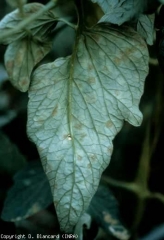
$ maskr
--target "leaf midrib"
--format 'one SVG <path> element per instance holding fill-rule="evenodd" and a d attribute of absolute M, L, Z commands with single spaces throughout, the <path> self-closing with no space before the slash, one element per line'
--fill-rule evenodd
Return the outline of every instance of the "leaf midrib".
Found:
<path fill-rule="evenodd" d="M 76 148 L 75 150 L 74 134 L 72 124 L 72 100 L 73 96 L 72 92 L 73 78 L 75 77 L 73 77 L 75 69 L 75 62 L 78 45 L 79 41 L 80 33 L 79 29 L 77 29 L 75 40 L 75 43 L 73 48 L 73 52 L 70 59 L 70 73 L 68 81 L 68 113 L 67 117 L 68 119 L 68 123 L 69 133 L 71 137 L 72 146 L 73 154 L 73 176 L 72 189 L 70 189 L 71 193 L 70 204 L 70 206 L 72 206 L 73 196 L 73 191 L 75 183 L 76 183 L 75 178 L 75 169 L 76 161 L 75 156 Z M 72 207 L 70 207 L 69 210 L 68 215 L 68 219 L 70 219 L 71 211 Z M 67 222 L 66 226 L 68 224 Z"/>

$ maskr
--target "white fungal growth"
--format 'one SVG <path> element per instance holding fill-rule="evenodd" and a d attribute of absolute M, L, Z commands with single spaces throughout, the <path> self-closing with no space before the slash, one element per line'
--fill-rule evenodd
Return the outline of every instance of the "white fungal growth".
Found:
<path fill-rule="evenodd" d="M 72 139 L 71 135 L 69 134 L 67 137 L 70 142 Z"/>

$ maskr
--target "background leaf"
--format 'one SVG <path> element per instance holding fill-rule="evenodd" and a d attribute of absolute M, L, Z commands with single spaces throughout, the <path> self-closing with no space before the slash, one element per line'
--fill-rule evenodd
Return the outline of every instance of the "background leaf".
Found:
<path fill-rule="evenodd" d="M 5 55 L 5 64 L 11 83 L 18 89 L 23 92 L 27 91 L 29 87 L 31 73 L 36 64 L 41 61 L 44 57 L 50 50 L 52 45 L 50 41 L 47 41 L 47 43 L 41 43 L 30 38 L 26 38 L 24 39 L 15 41 L 15 42 L 10 44 L 7 49 Z"/>
<path fill-rule="evenodd" d="M 45 39 L 45 31 L 46 33 L 50 31 L 52 27 L 56 25 L 56 18 L 53 11 L 47 11 L 39 17 L 33 21 L 31 23 L 27 24 L 26 29 L 21 29 L 17 32 L 14 34 L 10 35 L 6 37 L 0 38 L 0 43 L 7 44 L 12 43 L 12 42 L 25 37 L 29 35 L 30 32 L 32 36 L 38 37 L 36 38 L 41 41 L 45 41 L 47 37 L 47 35 Z M 31 3 L 23 6 L 24 16 L 21 15 L 18 9 L 8 14 L 1 20 L 0 25 L 0 30 L 1 34 L 5 33 L 7 30 L 11 30 L 15 28 L 22 20 L 28 17 L 33 14 L 34 14 L 42 8 L 45 6 L 39 3 Z"/>
<path fill-rule="evenodd" d="M 14 176 L 14 184 L 12 188 L 8 191 L 7 197 L 5 201 L 4 206 L 2 213 L 1 218 L 6 221 L 18 221 L 26 218 L 31 216 L 50 205 L 53 201 L 52 196 L 47 178 L 41 166 L 40 162 L 33 162 L 29 163 L 20 171 Z"/>
<path fill-rule="evenodd" d="M 114 236 L 121 240 L 127 240 L 130 238 L 130 234 L 127 229 L 126 229 L 122 223 L 119 211 L 119 208 L 118 203 L 112 192 L 107 187 L 100 185 L 96 193 L 91 202 L 87 211 L 97 223 L 100 226 L 109 234 L 109 233 Z"/>
<path fill-rule="evenodd" d="M 0 133 L 0 168 L 0 172 L 3 173 L 13 174 L 23 167 L 25 165 L 26 161 L 25 157 L 20 153 L 16 145 L 11 142 L 6 135 L 1 132 Z"/>
<path fill-rule="evenodd" d="M 109 22 L 111 23 L 120 25 L 127 21 L 128 21 L 134 17 L 136 17 L 139 13 L 143 12 L 144 8 L 146 4 L 146 1 L 138 0 L 120 0 L 122 1 L 114 0 L 91 0 L 93 1 L 91 2 L 98 3 L 101 8 L 105 14 L 100 20 L 99 22 Z"/>
<path fill-rule="evenodd" d="M 19 6 L 19 4 L 26 4 L 27 2 L 27 0 L 6 0 L 7 4 L 10 6 L 15 8 Z"/>
<path fill-rule="evenodd" d="M 104 24 L 100 24 L 90 30 L 82 32 L 84 34 L 78 37 L 72 57 L 62 58 L 58 59 L 54 62 L 40 66 L 34 73 L 31 87 L 29 93 L 28 118 L 28 133 L 30 137 L 36 144 L 38 148 L 44 169 L 48 177 L 52 191 L 55 205 L 61 227 L 65 231 L 71 231 L 83 213 L 88 207 L 91 200 L 98 186 L 101 175 L 104 169 L 108 166 L 113 149 L 112 140 L 122 127 L 124 119 L 136 126 L 140 125 L 142 120 L 142 115 L 138 108 L 139 101 L 143 92 L 144 80 L 148 72 L 148 53 L 146 45 L 143 39 L 135 32 L 128 28 L 122 28 L 116 29 Z"/>
<path fill-rule="evenodd" d="M 140 35 L 146 40 L 147 44 L 152 45 L 153 45 L 154 39 L 154 26 L 155 14 L 148 15 L 142 14 L 140 14 L 137 25 L 137 30 Z"/>

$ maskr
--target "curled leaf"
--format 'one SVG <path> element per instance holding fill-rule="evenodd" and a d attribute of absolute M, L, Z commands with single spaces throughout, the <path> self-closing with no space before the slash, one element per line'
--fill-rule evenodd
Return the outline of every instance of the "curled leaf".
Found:
<path fill-rule="evenodd" d="M 75 237 L 76 235 L 78 240 L 83 240 L 83 227 L 86 226 L 88 230 L 89 228 L 90 230 L 91 222 L 91 217 L 88 213 L 84 213 L 79 220 L 75 227 L 74 233 Z"/>
<path fill-rule="evenodd" d="M 27 24 L 25 29 L 19 29 L 16 33 L 5 36 L 7 37 L 2 37 L 2 39 L 0 35 L 0 43 L 4 44 L 8 44 L 13 42 L 19 39 L 19 40 L 25 37 L 30 33 L 34 38 L 34 36 L 41 41 L 43 41 L 46 39 L 45 32 L 47 33 L 56 23 L 56 19 L 54 15 L 53 11 L 47 11 L 39 17 L 33 21 L 28 24 Z M 4 35 L 2 34 L 9 30 L 12 30 L 17 27 L 18 24 L 23 20 L 36 13 L 42 8 L 45 6 L 39 3 L 31 3 L 23 6 L 23 17 L 22 15 L 19 11 L 18 9 L 10 13 L 3 18 L 0 22 L 0 31 L 2 36 Z"/>
<path fill-rule="evenodd" d="M 27 91 L 29 87 L 31 73 L 36 64 L 42 60 L 46 54 L 50 51 L 51 47 L 51 42 L 44 43 L 44 44 L 27 37 L 27 38 L 20 40 L 18 40 L 10 44 L 7 49 L 5 55 L 5 64 L 11 83 L 18 89 L 23 92 Z"/>
<path fill-rule="evenodd" d="M 61 227 L 65 231 L 71 232 L 81 216 L 87 209 L 93 196 L 97 190 L 102 172 L 108 166 L 112 152 L 113 146 L 112 141 L 118 132 L 121 130 L 124 119 L 135 126 L 140 126 L 142 119 L 142 115 L 138 108 L 138 105 L 143 92 L 144 82 L 146 76 L 148 72 L 148 54 L 147 47 L 144 40 L 135 32 L 129 28 L 113 28 L 106 24 L 99 24 L 92 29 L 83 31 L 82 35 L 77 35 L 75 46 L 72 56 L 65 58 L 61 58 L 51 63 L 40 66 L 34 73 L 29 93 L 28 116 L 28 133 L 31 139 L 36 143 L 42 162 L 45 171 L 49 180 L 57 213 Z"/>
<path fill-rule="evenodd" d="M 152 45 L 153 45 L 154 39 L 154 26 L 155 14 L 148 15 L 142 14 L 141 13 L 138 19 L 137 28 L 138 33 L 146 40 L 147 44 Z"/>
<path fill-rule="evenodd" d="M 145 6 L 145 2 L 141 0 L 119 0 L 90 0 L 96 4 L 97 2 L 105 14 L 100 20 L 99 22 L 109 22 L 111 23 L 120 25 L 127 21 L 128 21 L 134 17 L 136 17 L 139 13 L 143 12 Z"/>

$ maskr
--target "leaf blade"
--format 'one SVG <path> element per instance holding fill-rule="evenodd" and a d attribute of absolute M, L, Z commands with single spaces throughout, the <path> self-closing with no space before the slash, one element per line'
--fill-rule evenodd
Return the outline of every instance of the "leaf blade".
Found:
<path fill-rule="evenodd" d="M 0 43 L 3 44 L 9 44 L 15 41 L 19 40 L 28 36 L 30 31 L 30 33 L 33 37 L 37 37 L 40 41 L 45 41 L 45 40 L 47 36 L 45 38 L 45 27 L 47 28 L 47 32 L 50 31 L 51 27 L 55 24 L 56 24 L 57 19 L 54 15 L 54 11 L 47 11 L 39 17 L 30 23 L 26 25 L 26 29 L 20 29 L 15 33 L 11 35 L 11 34 L 5 37 L 1 38 L 0 39 Z M 6 31 L 13 30 L 22 20 L 27 18 L 31 16 L 36 13 L 43 8 L 44 8 L 44 5 L 39 3 L 28 3 L 30 4 L 25 4 L 23 7 L 24 17 L 22 17 L 18 9 L 6 15 L 0 22 L 0 29 L 2 36 Z M 39 31 L 39 36 L 38 34 Z"/>
<path fill-rule="evenodd" d="M 137 24 L 137 30 L 139 34 L 141 34 L 142 37 L 146 40 L 147 44 L 152 45 L 153 45 L 154 39 L 154 26 L 155 14 L 148 15 L 142 14 L 140 14 Z"/>
<path fill-rule="evenodd" d="M 40 66 L 34 73 L 32 83 L 29 94 L 28 117 L 28 133 L 30 137 L 37 145 L 44 169 L 48 177 L 50 183 L 56 209 L 61 227 L 65 231 L 71 231 L 76 224 L 80 217 L 86 210 L 98 186 L 101 175 L 104 169 L 108 166 L 112 152 L 112 140 L 122 127 L 124 119 L 137 126 L 142 122 L 142 115 L 138 108 L 139 101 L 143 92 L 144 80 L 148 72 L 148 54 L 146 44 L 137 33 L 127 28 L 118 29 L 112 28 L 104 24 L 99 24 L 95 28 L 85 31 L 82 36 L 77 36 L 77 41 L 74 53 L 71 57 L 57 59 L 55 62 Z"/>
<path fill-rule="evenodd" d="M 1 144 L 0 149 L 0 169 L 2 174 L 2 172 L 13 175 L 19 170 L 26 164 L 26 160 L 24 156 L 19 152 L 19 150 L 15 144 L 11 142 L 5 134 L 0 131 L 0 140 Z"/>
<path fill-rule="evenodd" d="M 11 83 L 18 89 L 23 92 L 27 91 L 29 87 L 30 81 L 31 73 L 36 64 L 42 60 L 46 54 L 50 51 L 51 47 L 51 42 L 47 40 L 47 43 L 42 44 L 32 39 L 25 38 L 25 39 L 15 41 L 8 46 L 6 51 L 5 54 L 5 64 Z"/>
<path fill-rule="evenodd" d="M 29 217 L 44 209 L 52 203 L 52 197 L 50 189 L 47 178 L 44 172 L 40 163 L 36 161 L 37 162 L 33 162 L 26 164 L 26 166 L 16 173 L 14 177 L 14 184 L 9 190 L 6 198 L 1 216 L 1 218 L 5 221 L 11 221 L 13 222 L 28 218 Z"/>
<path fill-rule="evenodd" d="M 138 0 L 123 0 L 119 1 L 109 0 L 92 0 L 92 2 L 97 3 L 101 8 L 105 14 L 100 20 L 99 22 L 109 22 L 115 24 L 122 25 L 123 23 L 128 21 L 135 17 L 137 17 L 139 13 L 143 12 L 144 9 L 146 4 L 145 5 L 144 1 Z"/>
<path fill-rule="evenodd" d="M 124 224 L 122 222 L 121 216 L 119 210 L 119 206 L 117 201 L 115 197 L 110 189 L 102 185 L 100 185 L 96 193 L 91 202 L 87 211 L 97 223 L 100 226 L 109 234 L 110 234 L 121 240 L 127 240 L 130 238 L 130 234 L 129 230 L 125 228 Z"/>

